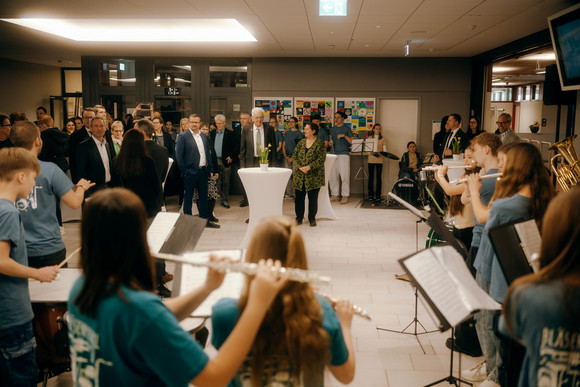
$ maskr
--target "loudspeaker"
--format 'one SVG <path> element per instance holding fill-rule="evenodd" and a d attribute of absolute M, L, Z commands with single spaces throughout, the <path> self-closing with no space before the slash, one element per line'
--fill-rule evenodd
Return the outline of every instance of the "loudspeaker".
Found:
<path fill-rule="evenodd" d="M 576 103 L 576 91 L 562 91 L 558 73 L 557 64 L 546 66 L 546 70 L 543 97 L 544 105 L 572 105 Z"/>

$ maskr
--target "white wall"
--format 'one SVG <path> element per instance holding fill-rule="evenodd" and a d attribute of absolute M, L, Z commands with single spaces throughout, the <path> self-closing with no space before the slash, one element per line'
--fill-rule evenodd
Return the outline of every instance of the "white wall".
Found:
<path fill-rule="evenodd" d="M 537 121 L 540 125 L 541 124 L 543 113 L 543 101 L 522 101 L 520 104 L 520 113 L 518 119 L 515 123 L 515 131 L 521 133 L 531 133 L 529 126 Z"/>

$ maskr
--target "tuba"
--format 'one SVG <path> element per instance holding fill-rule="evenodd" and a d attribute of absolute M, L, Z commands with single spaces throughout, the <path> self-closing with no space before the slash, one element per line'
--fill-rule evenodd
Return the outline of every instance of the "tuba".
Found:
<path fill-rule="evenodd" d="M 574 135 L 555 143 L 548 150 L 554 150 L 555 154 L 550 161 L 550 165 L 563 191 L 566 192 L 576 185 L 580 179 L 580 161 L 574 148 L 574 139 L 577 135 Z M 558 158 L 562 158 L 566 162 L 557 167 L 555 162 Z"/>

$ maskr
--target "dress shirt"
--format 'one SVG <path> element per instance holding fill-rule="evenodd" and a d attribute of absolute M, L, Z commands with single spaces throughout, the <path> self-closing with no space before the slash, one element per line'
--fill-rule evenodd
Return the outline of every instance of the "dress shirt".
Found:
<path fill-rule="evenodd" d="M 259 157 L 259 154 L 260 150 L 258 146 L 257 139 L 258 131 L 259 129 L 260 139 L 260 144 L 265 147 L 266 146 L 265 141 L 264 128 L 263 124 L 261 127 L 257 127 L 253 124 L 253 130 L 254 150 L 254 157 Z"/>
<path fill-rule="evenodd" d="M 105 183 L 106 183 L 110 182 L 111 178 L 111 173 L 110 169 L 109 156 L 106 145 L 107 145 L 107 143 L 104 137 L 103 137 L 102 141 L 100 141 L 93 136 L 92 137 L 92 138 L 96 145 L 103 163 L 103 164 L 105 171 Z"/>
<path fill-rule="evenodd" d="M 221 132 L 217 130 L 215 137 L 214 148 L 216 153 L 216 157 L 218 158 L 222 158 L 222 152 L 224 136 L 224 132 L 226 129 L 224 128 Z"/>
<path fill-rule="evenodd" d="M 197 145 L 200 156 L 200 160 L 199 167 L 200 168 L 204 167 L 207 164 L 205 151 L 203 141 L 200 132 L 196 133 L 195 133 L 190 129 L 189 129 Z"/>
<path fill-rule="evenodd" d="M 459 130 L 460 129 L 459 127 L 455 129 L 449 137 L 444 148 L 445 149 L 451 148 L 451 144 L 453 139 Z"/>

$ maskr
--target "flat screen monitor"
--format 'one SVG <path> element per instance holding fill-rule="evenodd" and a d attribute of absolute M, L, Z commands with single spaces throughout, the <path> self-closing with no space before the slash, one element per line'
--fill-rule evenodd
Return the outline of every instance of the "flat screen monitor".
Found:
<path fill-rule="evenodd" d="M 553 47 L 556 55 L 556 59 L 561 86 L 563 91 L 572 90 L 580 90 L 580 3 L 559 13 L 548 18 Z"/>

